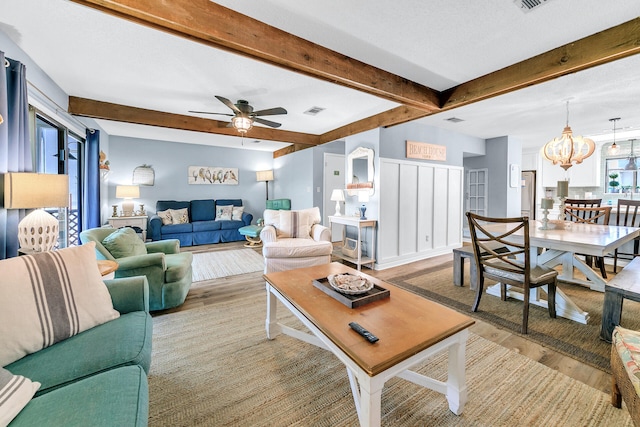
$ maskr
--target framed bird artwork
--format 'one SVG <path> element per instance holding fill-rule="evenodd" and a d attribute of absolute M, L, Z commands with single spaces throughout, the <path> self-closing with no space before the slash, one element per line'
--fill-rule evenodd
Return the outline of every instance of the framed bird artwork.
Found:
<path fill-rule="evenodd" d="M 212 167 L 204 166 L 188 166 L 188 184 L 207 185 L 239 185 L 238 177 L 239 177 L 237 168 Z"/>

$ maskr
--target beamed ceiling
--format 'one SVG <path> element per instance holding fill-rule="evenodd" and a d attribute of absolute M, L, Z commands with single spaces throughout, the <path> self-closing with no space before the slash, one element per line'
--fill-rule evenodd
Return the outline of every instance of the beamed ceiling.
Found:
<path fill-rule="evenodd" d="M 335 14 L 330 11 L 311 17 L 291 1 L 262 1 L 261 8 L 249 1 L 221 1 L 237 11 L 207 0 L 70 0 L 84 9 L 58 0 L 45 3 L 37 0 L 25 0 L 32 6 L 40 5 L 29 20 L 15 19 L 17 12 L 0 15 L 9 36 L 69 94 L 68 113 L 109 122 L 167 128 L 237 138 L 238 134 L 223 117 L 194 115 L 186 108 L 169 109 L 158 99 L 135 90 L 148 84 L 152 77 L 139 70 L 136 82 L 129 76 L 126 84 L 115 74 L 92 81 L 90 76 L 58 77 L 61 72 L 40 49 L 50 40 L 64 51 L 66 43 L 76 43 L 54 34 L 41 34 L 38 47 L 33 46 L 30 23 L 56 19 L 56 15 L 43 16 L 53 3 L 64 9 L 65 33 L 76 26 L 82 29 L 88 17 L 101 40 L 92 42 L 91 51 L 104 61 L 110 61 L 106 26 L 115 22 L 140 35 L 140 45 L 134 40 L 117 48 L 139 56 L 170 40 L 173 50 L 166 53 L 182 68 L 191 70 L 195 81 L 202 77 L 192 70 L 209 67 L 202 62 L 208 60 L 216 66 L 207 71 L 217 85 L 180 89 L 190 72 L 157 77 L 174 81 L 165 91 L 172 97 L 193 95 L 191 110 L 229 112 L 212 95 L 222 95 L 234 100 L 245 97 L 259 109 L 281 105 L 289 110 L 289 117 L 272 116 L 268 119 L 283 122 L 282 130 L 255 125 L 248 133 L 247 139 L 280 142 L 273 150 L 275 156 L 336 140 L 371 129 L 395 125 L 415 120 L 434 126 L 455 126 L 444 122 L 444 118 L 456 116 L 464 119 L 492 111 L 497 120 L 510 121 L 508 110 L 535 119 L 537 107 L 540 123 L 551 103 L 558 118 L 548 139 L 559 135 L 565 119 L 564 99 L 577 104 L 577 111 L 598 110 L 598 123 L 588 128 L 587 133 L 604 133 L 611 115 L 626 116 L 622 126 L 630 129 L 640 127 L 640 110 L 630 101 L 620 99 L 620 90 L 630 97 L 640 94 L 640 84 L 626 74 L 640 63 L 635 55 L 640 52 L 640 6 L 632 2 L 620 2 L 625 10 L 616 15 L 617 24 L 559 44 L 564 34 L 520 46 L 522 51 L 540 52 L 517 61 L 501 64 L 501 58 L 517 58 L 521 51 L 512 49 L 493 60 L 491 46 L 485 46 L 487 61 L 500 67 L 479 75 L 488 65 L 470 65 L 466 75 L 475 77 L 452 85 L 465 71 L 433 79 L 430 87 L 429 78 L 437 67 L 423 69 L 424 81 L 415 81 L 394 71 L 393 65 L 420 61 L 401 50 L 379 52 L 370 57 L 356 49 L 369 35 L 360 33 L 368 28 L 340 28 L 333 43 L 344 48 L 342 52 L 310 41 L 315 27 L 321 36 Z M 330 97 L 341 97 L 342 108 L 355 112 L 317 126 L 300 127 L 286 122 L 292 115 L 293 98 L 303 99 L 311 95 L 331 105 Z M 490 1 L 487 13 L 496 14 L 491 8 L 514 8 L 505 12 L 521 21 L 525 38 L 528 21 L 549 20 L 543 13 L 550 13 L 562 3 L 586 4 L 576 0 L 553 0 L 538 10 L 522 13 L 509 1 Z M 449 57 L 468 55 L 477 49 L 461 28 L 452 38 L 460 38 L 460 51 L 433 56 L 435 60 L 456 62 Z M 397 26 L 397 43 L 403 44 L 403 21 L 411 18 L 400 13 L 398 17 L 385 17 L 385 23 Z M 462 126 L 454 130 L 480 137 L 502 136 L 494 121 L 495 135 L 490 135 L 487 123 L 482 132 Z M 436 15 L 440 9 L 436 2 L 410 1 L 407 8 L 426 9 Z M 598 10 L 581 10 L 574 19 L 594 28 L 593 17 Z M 263 87 L 276 87 L 283 77 L 292 81 L 291 94 L 280 88 L 272 93 Z M 384 10 L 359 12 L 358 20 L 376 20 Z M 130 96 L 118 95 L 108 86 L 120 84 L 129 87 Z M 161 71 L 167 64 L 151 55 L 145 60 Z M 469 36 L 485 22 L 477 14 Z M 414 27 L 416 33 L 432 36 L 433 29 Z M 235 79 L 233 70 L 217 75 L 225 66 L 242 70 Z M 299 24 L 309 21 L 308 29 L 285 24 L 293 20 Z M 420 78 L 420 64 L 414 64 L 408 69 Z M 459 16 L 446 7 L 441 6 L 453 21 Z M 362 2 L 372 8 L 385 2 Z M 91 85 L 104 86 L 103 91 L 85 88 Z M 320 89 L 304 90 L 307 85 L 322 85 Z M 198 51 L 181 54 L 181 46 Z M 561 80 L 579 74 L 574 83 Z M 500 40 L 493 40 L 496 49 L 503 49 Z M 382 35 L 371 35 L 371 46 Z M 289 21 L 282 17 L 283 11 L 292 14 Z M 384 62 L 391 54 L 403 57 Z M 375 65 L 359 58 L 377 59 Z M 240 13 L 249 11 L 261 20 Z M 461 7 L 460 15 L 473 14 Z M 560 86 L 574 92 L 563 94 Z M 517 109 L 526 104 L 526 114 Z M 615 64 L 607 73 L 605 66 Z M 122 56 L 120 66 L 127 66 Z M 545 101 L 536 106 L 535 99 Z M 574 131 L 580 131 L 573 120 Z M 599 81 L 608 77 L 606 85 Z"/>

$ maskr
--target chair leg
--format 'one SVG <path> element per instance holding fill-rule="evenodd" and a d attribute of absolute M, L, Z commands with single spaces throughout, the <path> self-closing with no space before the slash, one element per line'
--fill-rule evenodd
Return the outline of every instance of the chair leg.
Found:
<path fill-rule="evenodd" d="M 474 304 L 472 308 L 472 312 L 477 312 L 481 297 L 483 293 L 484 285 L 484 278 L 483 274 L 479 274 L 478 279 L 478 281 L 476 291 L 476 296 Z"/>
<path fill-rule="evenodd" d="M 618 253 L 618 249 L 615 249 L 614 254 L 614 265 L 613 267 L 614 273 L 617 273 L 617 265 Z"/>
<path fill-rule="evenodd" d="M 500 283 L 500 292 L 502 302 L 507 300 L 507 285 L 504 283 Z"/>
<path fill-rule="evenodd" d="M 605 266 L 604 258 L 602 257 L 597 257 L 596 260 L 596 265 L 599 266 L 602 278 L 606 279 L 607 277 Z"/>
<path fill-rule="evenodd" d="M 548 289 L 547 296 L 548 310 L 551 318 L 556 318 L 556 307 L 555 303 L 556 295 L 556 283 L 551 283 L 547 285 L 547 291 Z"/>
<path fill-rule="evenodd" d="M 530 289 L 529 288 L 525 288 L 524 287 L 523 292 L 524 301 L 523 312 L 522 334 L 527 334 L 528 332 L 528 323 L 529 309 L 529 305 Z"/>

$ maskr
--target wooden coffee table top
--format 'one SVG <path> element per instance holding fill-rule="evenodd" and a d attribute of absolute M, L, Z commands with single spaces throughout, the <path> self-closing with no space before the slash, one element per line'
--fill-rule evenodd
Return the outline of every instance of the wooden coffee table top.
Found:
<path fill-rule="evenodd" d="M 263 277 L 302 313 L 308 319 L 364 370 L 371 376 L 375 375 L 427 348 L 474 324 L 474 320 L 453 310 L 353 269 L 339 262 L 319 266 L 267 274 Z M 347 272 L 363 276 L 380 286 L 390 290 L 390 297 L 352 310 L 312 285 L 312 280 L 326 277 L 331 274 L 342 274 Z M 347 325 L 354 320 L 379 338 L 377 343 L 371 344 Z"/>

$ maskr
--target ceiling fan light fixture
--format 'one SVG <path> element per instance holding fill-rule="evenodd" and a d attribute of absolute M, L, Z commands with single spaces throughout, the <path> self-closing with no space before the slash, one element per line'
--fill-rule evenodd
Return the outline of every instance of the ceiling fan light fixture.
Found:
<path fill-rule="evenodd" d="M 569 119 L 568 100 L 567 102 L 567 122 L 560 138 L 555 138 L 547 143 L 542 148 L 542 156 L 554 164 L 559 164 L 565 171 L 574 164 L 580 164 L 587 158 L 592 155 L 595 150 L 595 144 L 593 140 L 579 136 L 574 136 L 569 125 Z"/>
<path fill-rule="evenodd" d="M 248 132 L 247 131 L 251 129 L 253 125 L 253 121 L 251 118 L 243 116 L 234 116 L 231 121 L 233 126 L 233 127 L 237 129 L 237 131 L 243 134 Z"/>

